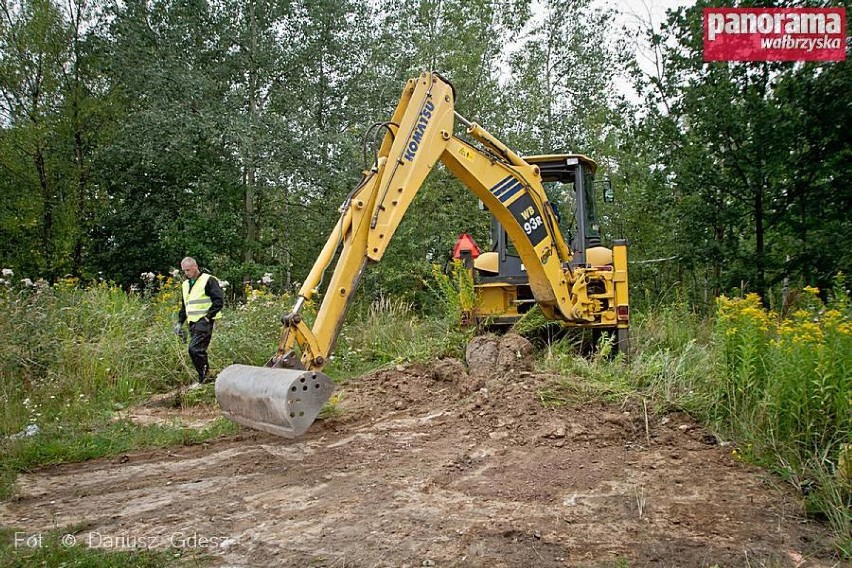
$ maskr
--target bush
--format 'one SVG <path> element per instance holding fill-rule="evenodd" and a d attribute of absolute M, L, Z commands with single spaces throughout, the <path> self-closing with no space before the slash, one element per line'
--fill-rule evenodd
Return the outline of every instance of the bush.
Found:
<path fill-rule="evenodd" d="M 782 319 L 777 313 L 763 309 L 758 298 L 752 294 L 740 299 L 719 298 L 714 338 L 721 352 L 722 367 L 714 383 L 716 400 L 712 417 L 715 423 L 744 443 L 751 458 L 775 469 L 803 490 L 811 510 L 826 514 L 841 538 L 840 546 L 846 554 L 852 554 L 850 511 L 852 504 L 852 479 L 842 466 L 852 439 L 852 415 L 850 411 L 850 388 L 852 384 L 852 325 L 845 293 L 839 284 L 826 306 L 820 299 L 818 289 L 806 287 L 800 296 L 800 304 L 789 317 Z"/>

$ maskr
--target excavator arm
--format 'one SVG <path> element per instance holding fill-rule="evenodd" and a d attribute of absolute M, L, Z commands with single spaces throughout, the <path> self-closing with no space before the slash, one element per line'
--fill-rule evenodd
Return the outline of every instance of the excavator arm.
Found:
<path fill-rule="evenodd" d="M 333 382 L 321 372 L 333 350 L 354 292 L 368 262 L 379 262 L 423 182 L 439 160 L 481 200 L 507 232 L 528 272 L 530 286 L 537 302 L 548 317 L 571 322 L 591 321 L 592 303 L 583 292 L 583 282 L 570 270 L 571 252 L 558 227 L 556 216 L 542 187 L 539 167 L 529 164 L 477 124 L 469 122 L 455 112 L 453 87 L 436 73 L 426 73 L 408 81 L 379 148 L 376 162 L 341 206 L 340 217 L 299 292 L 293 311 L 282 317 L 283 328 L 277 351 L 264 368 L 236 365 L 225 368 L 216 380 L 216 394 L 225 415 L 238 422 L 283 436 L 298 436 L 309 426 L 333 390 Z M 315 295 L 338 250 L 337 261 L 313 324 L 309 327 L 302 317 L 303 305 Z M 467 134 L 486 148 L 480 149 L 453 135 L 456 117 L 466 128 Z"/>

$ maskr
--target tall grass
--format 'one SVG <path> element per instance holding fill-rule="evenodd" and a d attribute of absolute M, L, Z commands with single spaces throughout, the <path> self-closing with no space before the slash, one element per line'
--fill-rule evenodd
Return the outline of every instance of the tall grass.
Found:
<path fill-rule="evenodd" d="M 0 327 L 4 335 L 0 350 L 0 434 L 19 432 L 30 422 L 43 428 L 55 423 L 84 421 L 157 392 L 169 390 L 192 381 L 195 375 L 186 347 L 172 332 L 179 304 L 179 284 L 171 279 L 165 279 L 155 293 L 128 293 L 117 287 L 102 283 L 86 288 L 60 283 L 54 286 L 20 290 L 0 288 Z M 210 349 L 211 369 L 215 372 L 234 362 L 261 364 L 274 352 L 280 330 L 279 315 L 289 310 L 292 302 L 288 296 L 275 296 L 265 290 L 250 290 L 244 303 L 226 308 L 223 320 L 217 323 Z"/>
<path fill-rule="evenodd" d="M 3 332 L 0 354 L 0 496 L 7 494 L 16 472 L 46 464 L 89 459 L 141 447 L 194 443 L 237 431 L 230 423 L 216 422 L 206 430 L 197 432 L 175 427 L 143 426 L 116 419 L 115 412 L 150 396 L 191 382 L 195 375 L 184 344 L 171 332 L 179 305 L 179 283 L 161 276 L 154 287 L 131 293 L 103 282 L 85 288 L 70 280 L 24 288 L 0 287 L 0 328 Z M 223 322 L 217 326 L 211 347 L 211 366 L 215 372 L 233 361 L 261 364 L 273 351 L 279 328 L 276 313 L 284 310 L 277 304 L 286 300 L 266 294 L 252 294 L 239 310 L 229 309 Z"/>
<path fill-rule="evenodd" d="M 473 275 L 471 270 L 466 268 L 460 260 L 454 259 L 448 272 L 442 271 L 439 265 L 432 265 L 432 273 L 434 284 L 433 288 L 440 300 L 442 305 L 445 319 L 448 325 L 455 328 L 472 323 L 473 311 L 475 304 L 475 293 Z"/>
<path fill-rule="evenodd" d="M 436 317 L 429 317 L 417 312 L 411 304 L 399 299 L 392 299 L 381 296 L 372 302 L 358 307 L 344 325 L 330 363 L 325 371 L 337 381 L 357 376 L 373 369 L 391 364 L 426 361 L 438 357 L 462 357 L 468 341 L 472 335 L 474 329 L 459 327 L 460 315 L 458 311 Z"/>
<path fill-rule="evenodd" d="M 852 556 L 852 476 L 840 465 L 848 458 L 852 436 L 852 388 L 852 327 L 850 309 L 843 286 L 838 285 L 826 305 L 821 301 L 818 289 L 806 287 L 791 315 L 782 319 L 777 313 L 764 309 L 755 295 L 737 299 L 719 298 L 713 338 L 720 350 L 721 370 L 715 383 L 716 400 L 710 419 L 743 442 L 750 457 L 776 470 L 803 490 L 808 508 L 827 516 L 841 537 L 840 546 L 847 556 Z"/>
<path fill-rule="evenodd" d="M 85 287 L 72 280 L 24 288 L 0 286 L 0 327 L 3 331 L 0 359 L 0 496 L 7 494 L 16 472 L 46 464 L 89 459 L 143 447 L 193 442 L 236 431 L 223 422 L 199 433 L 168 427 L 141 426 L 117 419 L 114 413 L 149 397 L 153 393 L 169 391 L 194 381 L 195 373 L 185 347 L 172 332 L 180 300 L 180 282 L 160 275 L 141 290 L 128 292 L 104 282 Z M 355 307 L 342 331 L 335 353 L 326 371 L 339 380 L 385 365 L 462 353 L 469 333 L 458 329 L 461 305 L 456 289 L 441 301 L 448 309 L 444 316 L 432 318 L 419 315 L 409 303 L 384 297 Z M 275 351 L 281 328 L 279 317 L 292 308 L 294 298 L 248 287 L 240 304 L 226 306 L 223 319 L 217 323 L 209 350 L 212 374 L 233 363 L 263 365 Z M 305 315 L 310 320 L 315 314 L 315 306 L 308 304 Z"/>

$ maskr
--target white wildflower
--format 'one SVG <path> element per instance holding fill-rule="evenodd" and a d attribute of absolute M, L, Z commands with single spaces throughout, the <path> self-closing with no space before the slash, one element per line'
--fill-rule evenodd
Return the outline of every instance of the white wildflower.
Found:
<path fill-rule="evenodd" d="M 221 280 L 220 282 L 220 286 L 223 290 L 226 289 L 230 286 L 230 284 L 229 282 L 225 280 Z"/>
<path fill-rule="evenodd" d="M 169 273 L 172 278 L 176 278 L 179 276 L 180 272 L 178 269 L 174 269 L 169 272 Z"/>
<path fill-rule="evenodd" d="M 13 270 L 8 268 L 3 268 L 2 271 L 2 276 L 7 277 L 12 277 L 14 274 Z"/>
<path fill-rule="evenodd" d="M 261 283 L 268 285 L 272 282 L 272 273 L 265 273 L 261 280 Z"/>
<path fill-rule="evenodd" d="M 23 278 L 25 279 L 20 280 L 21 285 L 25 287 L 33 287 L 34 285 L 31 279 L 27 278 Z"/>
<path fill-rule="evenodd" d="M 153 282 L 155 278 L 155 274 L 152 272 L 144 272 L 140 274 L 140 277 L 142 281 L 147 283 L 151 283 Z"/>

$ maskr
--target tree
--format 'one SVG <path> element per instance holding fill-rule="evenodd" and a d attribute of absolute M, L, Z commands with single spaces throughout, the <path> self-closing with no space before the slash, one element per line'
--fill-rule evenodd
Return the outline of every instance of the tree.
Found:
<path fill-rule="evenodd" d="M 14 213 L 8 210 L 4 216 L 10 223 L 6 227 L 7 236 L 29 237 L 39 244 L 21 251 L 6 252 L 23 269 L 51 277 L 70 268 L 65 252 L 68 247 L 68 197 L 64 190 L 59 173 L 61 158 L 56 152 L 58 119 L 62 102 L 62 74 L 68 57 L 65 28 L 62 14 L 50 0 L 28 0 L 15 4 L 4 0 L 0 4 L 0 93 L 2 97 L 0 116 L 3 125 L 0 163 L 9 176 L 5 189 L 11 198 L 7 203 L 19 202 L 22 206 Z"/>
<path fill-rule="evenodd" d="M 827 285 L 832 273 L 849 265 L 845 254 L 802 253 L 804 241 L 810 251 L 834 249 L 820 230 L 826 218 L 833 230 L 848 229 L 848 223 L 831 209 L 815 208 L 814 203 L 827 202 L 842 207 L 849 204 L 848 186 L 837 185 L 837 179 L 848 179 L 848 169 L 832 158 L 849 154 L 840 129 L 827 126 L 823 109 L 834 108 L 840 121 L 850 112 L 832 102 L 849 83 L 847 64 L 737 63 L 704 63 L 702 55 L 701 5 L 671 13 L 663 30 L 650 36 L 666 65 L 643 87 L 650 110 L 643 120 L 642 141 L 659 152 L 659 167 L 668 186 L 661 189 L 672 196 L 669 206 L 678 222 L 669 228 L 678 235 L 670 250 L 679 258 L 679 269 L 688 271 L 694 279 L 704 274 L 713 293 L 745 287 L 766 296 L 772 286 L 795 274 L 818 276 L 817 284 Z M 829 171 L 822 166 L 827 159 L 834 167 Z M 824 191 L 831 186 L 831 196 Z"/>

